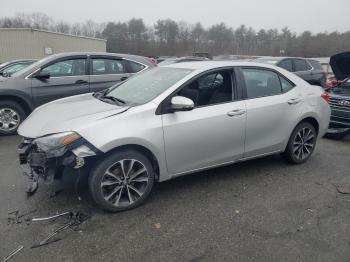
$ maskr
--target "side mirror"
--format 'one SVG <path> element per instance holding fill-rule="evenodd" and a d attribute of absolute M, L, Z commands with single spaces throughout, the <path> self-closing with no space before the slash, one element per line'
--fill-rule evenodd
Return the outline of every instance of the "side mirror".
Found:
<path fill-rule="evenodd" d="M 171 103 L 170 108 L 169 108 L 171 112 L 182 111 L 189 111 L 194 109 L 194 102 L 190 99 L 186 97 L 180 96 L 176 96 L 171 99 Z"/>
<path fill-rule="evenodd" d="M 46 72 L 40 71 L 39 73 L 34 76 L 36 78 L 40 80 L 45 80 L 50 78 L 50 74 Z"/>

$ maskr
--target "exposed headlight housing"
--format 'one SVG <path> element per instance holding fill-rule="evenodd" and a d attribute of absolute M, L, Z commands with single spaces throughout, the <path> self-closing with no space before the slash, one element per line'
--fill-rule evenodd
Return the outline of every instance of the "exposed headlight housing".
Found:
<path fill-rule="evenodd" d="M 33 141 L 34 144 L 36 144 L 39 150 L 45 152 L 47 155 L 47 157 L 54 157 L 62 155 L 66 152 L 67 146 L 71 144 L 81 138 L 77 133 L 73 132 L 63 132 L 38 138 Z"/>

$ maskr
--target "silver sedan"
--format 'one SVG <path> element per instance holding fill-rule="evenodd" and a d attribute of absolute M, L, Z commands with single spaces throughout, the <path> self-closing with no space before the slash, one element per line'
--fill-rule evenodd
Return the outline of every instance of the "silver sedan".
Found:
<path fill-rule="evenodd" d="M 281 153 L 286 160 L 294 164 L 301 164 L 308 160 L 314 151 L 318 138 L 323 136 L 328 127 L 330 116 L 329 97 L 320 87 L 311 85 L 295 75 L 275 66 L 243 62 L 207 62 L 179 63 L 146 71 L 104 91 L 61 99 L 39 107 L 25 120 L 18 130 L 19 134 L 25 138 L 19 148 L 21 163 L 31 166 L 30 182 L 27 192 L 34 192 L 37 188 L 39 179 L 60 179 L 65 170 L 80 169 L 89 176 L 89 187 L 94 200 L 103 209 L 114 212 L 130 209 L 142 204 L 150 193 L 155 182 L 161 182 L 179 176 L 254 158 Z"/>

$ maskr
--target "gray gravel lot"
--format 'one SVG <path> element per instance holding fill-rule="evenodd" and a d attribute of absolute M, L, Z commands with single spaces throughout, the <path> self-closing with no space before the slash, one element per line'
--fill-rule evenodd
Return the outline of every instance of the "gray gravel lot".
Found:
<path fill-rule="evenodd" d="M 49 198 L 50 186 L 42 184 L 36 194 L 29 199 L 24 192 L 26 182 L 18 164 L 16 148 L 20 140 L 20 137 L 0 137 L 0 259 L 21 244 L 25 248 L 10 261 L 260 261 L 330 261 L 345 262 L 350 261 L 350 195 L 338 194 L 335 184 L 350 183 L 350 139 L 336 141 L 324 139 L 320 140 L 315 153 L 308 163 L 300 166 L 287 165 L 278 155 L 203 172 L 158 184 L 148 202 L 144 205 L 131 211 L 114 214 L 104 213 L 94 206 L 83 183 L 81 185 L 82 201 L 77 200 L 72 183 L 74 177 L 65 180 L 65 191 L 53 198 Z M 66 231 L 59 235 L 62 240 L 40 248 L 32 249 L 30 247 L 44 238 L 62 223 L 64 219 L 49 222 L 12 224 L 7 221 L 8 212 L 19 209 L 21 213 L 37 208 L 36 216 L 45 216 L 57 212 L 81 210 L 90 214 L 91 218 L 82 227 L 80 232 Z"/>

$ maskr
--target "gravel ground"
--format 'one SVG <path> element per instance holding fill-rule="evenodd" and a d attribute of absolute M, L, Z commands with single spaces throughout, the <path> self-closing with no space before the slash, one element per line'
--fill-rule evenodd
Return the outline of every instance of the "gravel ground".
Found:
<path fill-rule="evenodd" d="M 29 199 L 24 192 L 26 181 L 18 164 L 16 148 L 20 141 L 19 137 L 0 137 L 0 258 L 5 256 L 21 244 L 25 248 L 10 261 L 260 261 L 328 261 L 350 262 L 350 195 L 338 194 L 335 185 L 339 184 L 350 183 L 350 138 L 340 141 L 321 139 L 313 156 L 307 163 L 299 166 L 288 165 L 278 156 L 273 156 L 190 175 L 162 183 L 157 185 L 148 202 L 135 210 L 114 214 L 106 213 L 95 207 L 83 183 L 78 187 L 83 200 L 78 200 L 73 187 L 74 176 L 65 180 L 64 191 L 55 197 L 49 198 L 51 186 L 42 184 L 36 194 Z M 38 211 L 32 216 L 46 216 L 59 212 L 80 210 L 91 215 L 90 219 L 82 225 L 80 231 L 67 230 L 59 235 L 60 241 L 35 249 L 29 248 L 44 238 L 65 221 L 63 218 L 48 222 L 39 222 L 27 224 L 23 219 L 21 224 L 8 223 L 8 212 L 18 210 L 22 213 L 34 209 Z"/>

